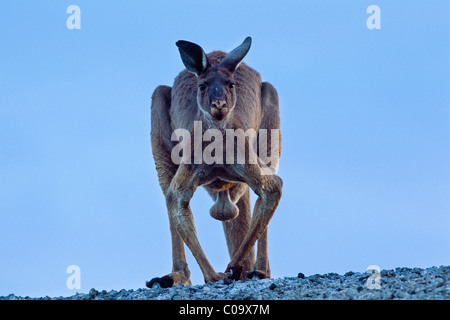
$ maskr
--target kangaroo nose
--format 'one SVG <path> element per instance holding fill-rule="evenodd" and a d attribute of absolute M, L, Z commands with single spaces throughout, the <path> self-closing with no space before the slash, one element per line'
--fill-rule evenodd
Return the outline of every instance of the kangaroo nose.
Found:
<path fill-rule="evenodd" d="M 212 101 L 212 106 L 220 110 L 221 109 L 226 105 L 226 101 L 224 100 L 216 100 Z"/>

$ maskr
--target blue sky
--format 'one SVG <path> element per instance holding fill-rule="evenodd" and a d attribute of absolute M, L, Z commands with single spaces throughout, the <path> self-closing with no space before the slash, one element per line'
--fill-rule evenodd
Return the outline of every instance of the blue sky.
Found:
<path fill-rule="evenodd" d="M 232 1 L 163 1 L 3 1 L 0 5 L 0 231 L 0 295 L 44 296 L 71 295 L 78 291 L 136 289 L 152 277 L 167 274 L 171 269 L 170 233 L 164 199 L 158 185 L 150 144 L 150 97 L 157 84 L 171 85 L 183 66 L 174 42 L 181 39 L 199 43 L 207 52 L 218 49 L 228 52 L 250 35 L 254 41 L 245 62 L 260 72 L 264 81 L 269 81 L 279 90 L 283 141 L 279 175 L 284 180 L 283 197 L 269 227 L 269 254 L 273 277 L 333 272 L 363 271 L 373 263 L 386 270 L 400 266 L 421 267 L 450 264 L 450 27 L 448 21 L 450 6 L 449 1 L 351 1 Z M 200 243 L 216 271 L 224 271 L 229 260 L 221 223 L 208 216 L 212 202 L 204 190 L 199 189 L 191 202 Z M 73 3 L 81 8 L 81 30 L 68 30 L 66 8 Z M 366 8 L 374 3 L 381 8 L 381 30 L 368 30 Z M 78 265 L 81 270 L 81 290 L 71 290 L 66 287 L 68 265 Z M 194 285 L 204 280 L 193 256 L 186 250 Z"/>

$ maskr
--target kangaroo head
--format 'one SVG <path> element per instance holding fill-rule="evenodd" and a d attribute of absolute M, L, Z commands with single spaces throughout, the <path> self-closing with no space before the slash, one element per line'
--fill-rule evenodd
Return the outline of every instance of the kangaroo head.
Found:
<path fill-rule="evenodd" d="M 250 48 L 251 42 L 251 38 L 247 37 L 244 42 L 224 57 L 219 64 L 211 64 L 202 48 L 197 44 L 181 40 L 176 43 L 179 49 L 182 60 L 187 70 L 197 76 L 197 98 L 198 106 L 205 112 L 210 114 L 212 118 L 218 121 L 222 121 L 235 106 L 237 98 L 235 87 L 234 73 Z"/>

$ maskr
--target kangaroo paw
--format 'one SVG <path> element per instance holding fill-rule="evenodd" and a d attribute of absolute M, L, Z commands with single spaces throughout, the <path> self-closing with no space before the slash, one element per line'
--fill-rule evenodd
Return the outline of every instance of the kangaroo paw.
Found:
<path fill-rule="evenodd" d="M 148 288 L 152 288 L 154 284 L 158 283 L 159 284 L 161 288 L 168 288 L 173 286 L 174 282 L 174 280 L 172 276 L 171 275 L 167 275 L 163 277 L 156 277 L 146 282 L 146 285 Z"/>
<path fill-rule="evenodd" d="M 174 272 L 162 277 L 156 277 L 145 283 L 148 288 L 152 288 L 154 284 L 158 283 L 159 284 L 161 288 L 168 288 L 178 284 L 181 283 L 185 285 L 187 284 L 191 284 L 191 281 L 185 276 L 179 272 Z"/>
<path fill-rule="evenodd" d="M 249 278 L 248 275 L 249 275 L 248 271 L 245 271 L 243 266 L 237 266 L 239 267 L 234 267 L 227 269 L 227 271 L 231 271 L 230 279 L 235 281 L 240 280 L 244 281 L 248 279 Z"/>
<path fill-rule="evenodd" d="M 264 271 L 258 270 L 254 270 L 248 274 L 248 279 L 256 279 L 254 278 L 262 279 L 269 278 L 269 276 Z"/>

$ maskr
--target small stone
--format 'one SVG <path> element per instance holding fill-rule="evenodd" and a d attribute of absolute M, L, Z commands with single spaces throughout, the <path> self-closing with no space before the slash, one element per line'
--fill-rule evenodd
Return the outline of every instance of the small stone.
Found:
<path fill-rule="evenodd" d="M 298 273 L 298 276 L 297 277 L 301 279 L 304 279 L 305 277 L 306 276 L 302 273 Z"/>
<path fill-rule="evenodd" d="M 370 276 L 370 274 L 366 274 L 360 277 L 359 278 L 358 280 L 362 282 L 366 282 L 367 280 Z"/>
<path fill-rule="evenodd" d="M 337 273 L 331 272 L 326 274 L 325 275 L 326 278 L 334 280 L 339 278 L 339 275 Z"/>
<path fill-rule="evenodd" d="M 89 296 L 93 299 L 95 299 L 95 298 L 99 293 L 96 289 L 92 288 L 89 292 Z"/>
<path fill-rule="evenodd" d="M 161 289 L 161 284 L 158 282 L 154 282 L 151 288 L 152 289 L 157 289 L 155 290 L 160 289 Z"/>
<path fill-rule="evenodd" d="M 270 290 L 274 290 L 277 289 L 277 284 L 276 286 L 273 282 L 269 287 Z"/>
<path fill-rule="evenodd" d="M 384 277 L 392 278 L 396 277 L 395 272 L 392 270 L 382 270 L 381 272 L 381 276 Z"/>

